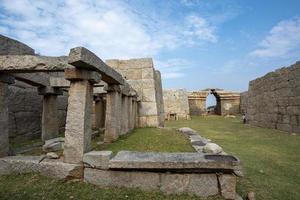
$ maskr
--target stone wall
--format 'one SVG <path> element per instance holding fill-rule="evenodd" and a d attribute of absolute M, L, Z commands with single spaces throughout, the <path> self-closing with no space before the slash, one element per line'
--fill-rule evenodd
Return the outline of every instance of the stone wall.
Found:
<path fill-rule="evenodd" d="M 241 94 L 240 105 L 240 109 L 241 113 L 247 113 L 248 101 L 248 92 L 242 92 Z"/>
<path fill-rule="evenodd" d="M 209 92 L 210 91 L 200 91 L 196 92 L 191 92 L 188 97 L 188 101 L 190 110 L 190 115 L 197 116 L 206 115 L 206 97 L 208 96 Z"/>
<path fill-rule="evenodd" d="M 38 95 L 37 88 L 16 80 L 16 83 L 12 85 L 9 85 L 9 102 L 8 106 L 9 112 L 9 137 L 15 142 L 21 141 L 25 138 L 29 139 L 34 138 L 40 137 L 41 133 L 42 113 L 43 108 L 42 106 L 43 96 Z M 62 96 L 58 96 L 58 100 L 59 126 L 62 133 L 64 130 L 66 114 L 67 104 L 67 95 Z"/>
<path fill-rule="evenodd" d="M 249 123 L 255 125 L 263 127 L 279 129 L 279 130 L 291 132 L 300 132 L 300 62 L 297 63 L 289 67 L 285 67 L 269 73 L 262 77 L 254 80 L 249 83 L 248 100 L 247 115 Z"/>
<path fill-rule="evenodd" d="M 141 101 L 139 107 L 139 126 L 144 127 L 151 126 L 155 127 L 164 125 L 163 118 L 163 111 L 164 113 L 162 98 L 161 80 L 159 72 L 154 70 L 153 62 L 151 58 L 143 58 L 141 59 L 119 60 L 107 60 L 106 63 L 113 68 L 117 70 L 138 93 Z"/>
<path fill-rule="evenodd" d="M 181 89 L 173 90 L 175 89 L 171 89 L 169 90 L 164 90 L 163 93 L 164 104 L 165 112 L 165 119 L 169 119 L 170 118 L 170 114 L 176 114 L 177 118 L 180 119 L 189 119 L 190 117 L 189 107 L 188 98 L 188 93 L 185 89 Z"/>

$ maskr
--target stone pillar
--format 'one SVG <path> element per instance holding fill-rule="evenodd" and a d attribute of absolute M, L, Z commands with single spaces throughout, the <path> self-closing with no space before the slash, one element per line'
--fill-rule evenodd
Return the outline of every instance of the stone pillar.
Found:
<path fill-rule="evenodd" d="M 57 104 L 57 95 L 62 95 L 63 93 L 61 90 L 52 88 L 43 87 L 38 89 L 39 94 L 44 96 L 43 97 L 43 102 L 42 123 L 42 133 L 41 137 L 42 141 L 44 141 L 58 137 L 59 133 L 58 111 Z"/>
<path fill-rule="evenodd" d="M 106 100 L 106 114 L 105 127 L 104 142 L 108 142 L 107 143 L 111 142 L 115 140 L 119 137 L 121 129 L 121 123 L 122 101 L 122 97 L 121 90 L 119 85 L 109 85 L 107 89 Z"/>
<path fill-rule="evenodd" d="M 133 98 L 134 97 L 130 96 L 128 98 L 128 127 L 129 131 L 133 130 L 134 127 L 133 118 L 134 120 L 133 116 L 134 118 L 133 113 Z"/>
<path fill-rule="evenodd" d="M 103 99 L 103 97 L 98 96 L 94 98 L 95 102 L 95 125 L 97 129 L 99 129 L 104 128 L 105 124 L 105 103 Z"/>
<path fill-rule="evenodd" d="M 93 84 L 99 82 L 101 77 L 97 72 L 75 69 L 65 69 L 65 76 L 67 80 L 70 80 L 70 85 L 68 103 L 67 117 L 66 122 L 65 138 L 64 151 L 64 161 L 68 163 L 81 163 L 83 158 L 84 153 L 90 150 L 90 146 L 92 130 L 92 118 L 93 90 Z"/>
<path fill-rule="evenodd" d="M 136 115 L 135 120 L 135 125 L 136 129 L 138 127 L 140 127 L 139 120 L 140 122 L 139 118 L 140 120 L 140 100 L 138 100 L 136 101 L 135 110 Z"/>
<path fill-rule="evenodd" d="M 14 77 L 10 76 L 6 74 L 1 74 L 0 72 L 0 157 L 4 157 L 8 155 L 9 151 L 9 128 L 8 124 L 9 120 L 8 107 L 8 84 L 13 84 L 14 82 Z"/>
<path fill-rule="evenodd" d="M 128 97 L 126 95 L 122 95 L 122 105 L 121 122 L 121 135 L 123 135 L 127 133 L 128 131 L 128 120 L 129 122 L 128 117 L 129 119 L 128 110 Z"/>

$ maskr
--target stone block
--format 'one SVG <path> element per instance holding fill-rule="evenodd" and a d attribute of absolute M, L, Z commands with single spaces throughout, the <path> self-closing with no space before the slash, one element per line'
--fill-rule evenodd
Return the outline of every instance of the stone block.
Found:
<path fill-rule="evenodd" d="M 156 97 L 155 90 L 152 88 L 148 89 L 143 89 L 142 97 L 142 101 L 145 102 L 154 102 L 156 101 Z"/>
<path fill-rule="evenodd" d="M 98 57 L 92 52 L 87 49 L 83 47 L 77 47 L 71 49 L 68 57 L 68 63 L 78 68 L 82 68 L 85 69 L 98 71 L 102 76 L 103 81 L 113 84 L 121 84 L 121 85 L 125 83 L 125 79 L 115 70 L 107 65 Z"/>
<path fill-rule="evenodd" d="M 140 116 L 147 116 L 156 115 L 156 117 L 158 113 L 157 111 L 157 107 L 156 102 L 142 102 L 141 101 L 140 106 L 139 112 Z"/>
<path fill-rule="evenodd" d="M 154 69 L 152 68 L 143 68 L 142 71 L 142 75 L 141 79 L 154 79 Z"/>
<path fill-rule="evenodd" d="M 218 180 L 219 182 L 221 195 L 226 199 L 230 199 L 234 200 L 236 195 L 236 176 L 232 174 L 221 174 L 219 175 L 218 176 Z"/>
<path fill-rule="evenodd" d="M 60 179 L 79 179 L 83 177 L 83 169 L 82 165 L 76 164 L 69 164 L 65 163 L 60 160 L 44 159 L 40 156 L 12 156 L 8 157 L 0 158 L 0 174 L 2 175 L 14 173 L 20 173 L 18 174 L 29 173 L 36 173 L 53 178 Z"/>
<path fill-rule="evenodd" d="M 84 153 L 83 161 L 85 165 L 86 163 L 88 167 L 96 168 L 101 169 L 108 169 L 109 161 L 112 157 L 113 156 L 112 151 L 92 151 L 85 154 Z"/>
<path fill-rule="evenodd" d="M 218 186 L 217 176 L 214 174 L 161 174 L 161 188 L 160 186 L 161 191 L 167 194 L 178 194 L 187 193 L 193 195 L 195 195 L 201 197 L 206 197 L 216 195 L 219 193 Z"/>
<path fill-rule="evenodd" d="M 144 190 L 158 190 L 159 188 L 160 182 L 160 178 L 158 173 L 144 172 L 140 172 L 116 171 L 98 170 L 100 169 L 85 168 L 84 171 L 84 181 L 90 183 L 97 185 L 104 186 L 122 187 L 133 188 L 138 188 Z"/>

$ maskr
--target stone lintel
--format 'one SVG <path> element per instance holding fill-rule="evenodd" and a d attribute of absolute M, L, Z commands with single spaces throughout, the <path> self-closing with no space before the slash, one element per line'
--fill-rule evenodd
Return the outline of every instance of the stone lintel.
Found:
<path fill-rule="evenodd" d="M 70 86 L 70 81 L 68 80 L 63 77 L 50 77 L 50 85 L 51 87 L 60 88 L 69 88 Z"/>
<path fill-rule="evenodd" d="M 0 73 L 0 82 L 6 83 L 9 84 L 14 84 L 15 82 L 15 78 L 12 76 L 8 74 L 2 73 Z"/>
<path fill-rule="evenodd" d="M 107 88 L 107 92 L 121 92 L 121 88 L 120 85 L 112 84 L 113 85 L 108 85 Z"/>
<path fill-rule="evenodd" d="M 108 91 L 104 90 L 104 87 L 97 87 L 95 88 L 94 86 L 93 91 L 93 93 L 96 94 L 106 94 L 107 92 Z"/>
<path fill-rule="evenodd" d="M 98 72 L 92 71 L 81 69 L 66 69 L 65 72 L 65 77 L 66 79 L 71 81 L 82 80 L 87 80 L 93 83 L 97 83 L 100 82 L 101 78 L 101 76 Z"/>
<path fill-rule="evenodd" d="M 115 70 L 106 64 L 96 55 L 94 53 L 83 47 L 76 47 L 71 49 L 69 54 L 68 63 L 76 67 L 77 68 L 87 69 L 97 71 L 102 75 L 102 79 L 106 82 L 112 84 L 121 84 L 121 85 L 125 83 L 125 79 Z"/>
<path fill-rule="evenodd" d="M 14 73 L 35 72 L 63 71 L 67 68 L 74 68 L 74 67 L 68 64 L 67 61 L 67 56 L 55 57 L 40 56 L 34 55 L 6 55 L 4 56 L 0 56 L 0 71 Z"/>
<path fill-rule="evenodd" d="M 59 89 L 60 88 L 46 87 L 39 87 L 38 90 L 38 94 L 41 95 L 63 95 L 63 90 Z"/>

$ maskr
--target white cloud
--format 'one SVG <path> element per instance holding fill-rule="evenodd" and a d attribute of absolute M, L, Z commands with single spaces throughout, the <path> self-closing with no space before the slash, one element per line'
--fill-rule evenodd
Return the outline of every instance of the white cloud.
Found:
<path fill-rule="evenodd" d="M 277 25 L 273 27 L 269 33 L 269 35 L 259 44 L 259 48 L 251 52 L 250 55 L 260 57 L 268 57 L 289 56 L 287 55 L 292 54 L 296 51 L 300 51 L 300 17 L 299 17 L 288 20 L 282 21 L 277 24 Z"/>
<path fill-rule="evenodd" d="M 190 15 L 182 19 L 178 19 L 176 23 L 171 22 L 149 23 L 141 18 L 139 14 L 130 9 L 130 5 L 120 1 L 67 0 L 43 1 L 15 0 L 13 4 L 11 0 L 2 0 L 0 5 L 4 11 L 0 16 L 0 31 L 7 36 L 13 37 L 27 44 L 35 49 L 39 53 L 46 55 L 63 55 L 67 54 L 69 49 L 75 46 L 84 46 L 90 49 L 103 59 L 109 58 L 152 57 L 164 48 L 171 49 L 189 45 L 197 45 L 201 42 L 216 42 L 215 27 L 211 26 L 205 19 L 195 15 Z"/>
<path fill-rule="evenodd" d="M 199 40 L 201 40 L 215 43 L 216 41 L 217 43 L 217 38 L 215 34 L 215 27 L 214 27 L 208 23 L 205 19 L 195 15 L 191 15 L 187 17 L 186 18 L 186 27 L 184 31 L 182 32 L 184 33 L 183 36 L 188 38 L 193 42 L 192 38 L 196 38 Z"/>
<path fill-rule="evenodd" d="M 155 68 L 156 66 L 158 70 L 159 69 L 162 75 L 163 79 L 169 79 L 180 78 L 185 76 L 184 70 L 190 67 L 192 63 L 184 59 L 169 59 L 167 60 L 162 61 L 160 60 L 155 60 Z"/>

